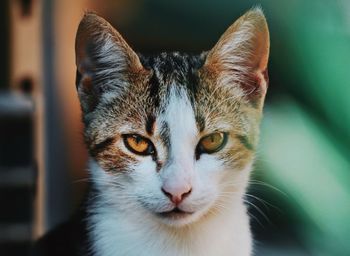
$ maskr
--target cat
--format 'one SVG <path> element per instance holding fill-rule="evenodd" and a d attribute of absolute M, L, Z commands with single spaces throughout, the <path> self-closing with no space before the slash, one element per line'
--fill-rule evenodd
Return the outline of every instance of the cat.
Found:
<path fill-rule="evenodd" d="M 93 256 L 144 255 L 148 256 L 211 255 L 249 256 L 254 252 L 248 214 L 243 200 L 253 163 L 259 135 L 259 127 L 268 81 L 267 68 L 269 52 L 269 32 L 265 17 L 259 7 L 250 10 L 229 27 L 212 49 L 199 55 L 192 55 L 176 52 L 147 56 L 135 53 L 122 37 L 106 20 L 91 12 L 86 13 L 80 23 L 76 37 L 77 90 L 81 105 L 85 127 L 84 134 L 90 157 L 89 168 L 91 187 L 84 205 L 75 219 L 40 240 L 37 255 L 89 255 Z"/>

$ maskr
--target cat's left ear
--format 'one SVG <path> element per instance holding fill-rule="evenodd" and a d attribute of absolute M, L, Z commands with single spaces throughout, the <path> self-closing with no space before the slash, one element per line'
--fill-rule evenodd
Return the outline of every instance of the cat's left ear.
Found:
<path fill-rule="evenodd" d="M 216 44 L 208 53 L 203 68 L 206 72 L 210 72 L 210 78 L 215 79 L 216 84 L 224 86 L 240 87 L 245 97 L 249 99 L 264 96 L 268 85 L 268 79 L 267 68 L 269 53 L 269 48 L 270 44 L 268 26 L 264 14 L 260 8 L 256 8 L 249 11 L 238 19 L 234 24 L 229 27 Z"/>
<path fill-rule="evenodd" d="M 84 16 L 80 22 L 76 36 L 76 45 L 75 43 L 77 73 L 76 84 L 82 108 L 85 114 L 90 112 L 103 100 L 114 96 L 120 94 L 130 82 L 130 78 L 137 76 L 145 72 L 138 56 L 125 41 L 118 31 L 113 28 L 107 21 L 94 13 L 88 12 Z"/>

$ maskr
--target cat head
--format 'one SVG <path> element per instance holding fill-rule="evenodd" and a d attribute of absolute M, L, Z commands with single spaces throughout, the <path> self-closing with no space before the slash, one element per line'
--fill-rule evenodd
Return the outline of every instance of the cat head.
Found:
<path fill-rule="evenodd" d="M 220 212 L 224 203 L 241 203 L 256 149 L 264 99 L 268 84 L 267 69 L 269 50 L 269 34 L 265 18 L 260 8 L 249 11 L 230 26 L 211 50 L 198 55 L 189 55 L 175 52 L 146 57 L 135 53 L 122 37 L 107 21 L 93 13 L 86 13 L 79 26 L 76 39 L 77 88 L 82 110 L 85 127 L 84 133 L 92 164 L 91 173 L 93 184 L 104 198 L 101 202 L 142 218 L 145 214 L 151 216 L 154 221 L 175 226 L 181 226 Z"/>

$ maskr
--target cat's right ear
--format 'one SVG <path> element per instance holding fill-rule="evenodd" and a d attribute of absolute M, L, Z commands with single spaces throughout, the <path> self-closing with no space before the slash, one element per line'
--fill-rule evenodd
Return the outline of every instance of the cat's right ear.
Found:
<path fill-rule="evenodd" d="M 87 113 L 91 111 L 96 107 L 98 103 L 106 98 L 114 97 L 121 93 L 128 83 L 130 75 L 140 73 L 143 69 L 142 65 L 139 58 L 118 32 L 104 19 L 93 13 L 90 12 L 85 14 L 80 23 L 77 32 L 75 45 L 77 73 L 76 84 L 83 112 Z"/>
<path fill-rule="evenodd" d="M 208 52 L 203 70 L 212 80 L 221 86 L 225 86 L 230 89 L 235 90 L 237 95 L 241 94 L 244 98 L 255 101 L 263 99 L 267 89 L 268 84 L 267 65 L 268 67 L 269 49 L 270 43 L 268 26 L 264 14 L 260 8 L 254 8 L 246 13 L 230 26 L 212 49 Z"/>

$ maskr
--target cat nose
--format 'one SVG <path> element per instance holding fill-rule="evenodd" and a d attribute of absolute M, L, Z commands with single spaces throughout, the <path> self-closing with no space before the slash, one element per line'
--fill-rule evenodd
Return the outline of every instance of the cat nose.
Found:
<path fill-rule="evenodd" d="M 161 189 L 164 194 L 176 205 L 180 204 L 192 191 L 192 187 L 191 186 L 175 187 L 169 187 L 163 186 Z"/>

